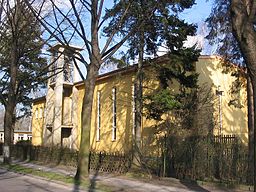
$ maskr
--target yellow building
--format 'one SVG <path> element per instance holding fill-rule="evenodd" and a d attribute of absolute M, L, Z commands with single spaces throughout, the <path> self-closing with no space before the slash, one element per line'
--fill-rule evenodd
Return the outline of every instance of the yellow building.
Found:
<path fill-rule="evenodd" d="M 76 82 L 77 77 L 77 72 L 68 58 L 63 47 L 57 46 L 51 49 L 53 55 L 53 59 L 59 57 L 53 66 L 56 69 L 64 67 L 64 71 L 57 71 L 55 76 L 50 79 L 48 83 L 47 96 L 34 100 L 32 111 L 33 111 L 32 130 L 33 136 L 32 143 L 35 145 L 59 145 L 75 149 L 79 148 L 81 125 L 81 119 L 82 101 L 84 93 L 84 86 L 82 82 Z M 135 96 L 134 83 L 136 72 L 136 66 L 130 66 L 130 67 L 118 70 L 98 76 L 94 93 L 94 98 L 93 102 L 91 132 L 90 136 L 91 140 L 91 149 L 96 151 L 117 152 L 125 153 L 131 150 L 132 144 L 131 140 L 134 133 L 135 123 Z M 246 96 L 246 92 L 244 88 L 239 92 L 242 99 L 240 104 L 244 107 L 237 107 L 229 103 L 236 97 L 229 91 L 236 77 L 231 76 L 231 72 L 227 73 L 223 73 L 221 58 L 214 56 L 201 56 L 196 64 L 196 71 L 199 75 L 198 82 L 199 87 L 204 88 L 211 97 L 210 105 L 206 108 L 201 108 L 196 125 L 203 129 L 208 129 L 211 125 L 215 135 L 238 135 L 245 144 L 248 138 Z M 142 147 L 146 148 L 154 147 L 154 141 L 157 136 L 155 129 L 160 122 L 154 121 L 143 117 L 141 131 L 142 143 Z M 159 85 L 153 69 L 145 66 L 144 71 L 145 77 L 143 94 L 147 94 L 154 91 Z M 235 66 L 232 70 L 238 70 Z"/>
<path fill-rule="evenodd" d="M 45 104 L 46 100 L 45 97 L 39 97 L 41 98 L 34 99 L 32 107 L 32 138 L 33 145 L 42 145 L 43 137 L 44 118 L 45 116 L 44 111 L 45 113 Z"/>

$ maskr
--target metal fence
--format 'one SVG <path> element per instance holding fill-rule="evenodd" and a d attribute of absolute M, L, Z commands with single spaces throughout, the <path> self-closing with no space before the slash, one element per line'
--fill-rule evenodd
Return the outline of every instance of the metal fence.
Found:
<path fill-rule="evenodd" d="M 167 177 L 175 177 L 180 179 L 189 178 L 187 179 L 216 180 L 228 182 L 243 183 L 248 184 L 248 171 L 248 154 L 247 147 L 242 145 L 236 136 L 232 135 L 225 135 L 223 136 L 218 136 L 208 137 L 196 136 L 183 138 L 172 136 L 160 138 L 159 139 L 158 143 L 162 151 L 160 156 L 156 157 L 142 156 L 142 162 L 152 174 Z M 25 160 L 26 159 L 37 161 L 48 164 L 50 163 L 59 164 L 76 167 L 78 158 L 78 152 L 70 149 L 53 147 L 37 147 L 25 144 L 18 144 L 13 147 L 12 156 L 16 158 Z M 90 154 L 90 170 L 105 172 L 125 173 L 130 169 L 132 161 L 132 153 L 111 153 L 91 151 Z"/>

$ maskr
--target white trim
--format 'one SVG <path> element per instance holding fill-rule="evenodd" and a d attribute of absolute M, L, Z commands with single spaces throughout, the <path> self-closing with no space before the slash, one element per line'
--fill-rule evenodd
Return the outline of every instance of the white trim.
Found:
<path fill-rule="evenodd" d="M 136 92 L 136 87 L 135 86 L 137 85 L 133 84 L 132 87 L 132 124 L 133 122 L 132 127 L 132 134 L 135 135 L 135 125 L 136 127 L 135 120 L 136 109 L 135 102 L 136 97 L 135 94 L 136 96 L 135 90 Z"/>

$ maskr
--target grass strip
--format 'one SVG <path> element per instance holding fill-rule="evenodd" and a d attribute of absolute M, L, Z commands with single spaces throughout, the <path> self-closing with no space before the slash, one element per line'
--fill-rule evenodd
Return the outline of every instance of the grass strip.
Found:
<path fill-rule="evenodd" d="M 8 165 L 0 164 L 0 166 L 7 169 L 7 170 L 22 174 L 28 175 L 32 175 L 40 177 L 47 179 L 51 181 L 59 181 L 68 184 L 74 184 L 80 186 L 84 189 L 91 189 L 92 185 L 89 179 L 82 182 L 79 182 L 75 180 L 72 176 L 60 174 L 48 171 L 44 171 L 44 170 L 27 167 L 21 165 L 15 164 Z M 110 186 L 107 186 L 100 183 L 97 183 L 97 185 L 93 186 L 93 190 L 96 190 L 110 192 L 111 190 Z"/>

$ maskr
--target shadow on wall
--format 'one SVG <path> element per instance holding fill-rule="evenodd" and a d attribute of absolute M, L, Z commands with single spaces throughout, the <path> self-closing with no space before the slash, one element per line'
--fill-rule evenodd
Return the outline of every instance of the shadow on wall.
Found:
<path fill-rule="evenodd" d="M 96 86 L 94 94 L 94 98 L 92 116 L 92 123 L 91 138 L 92 150 L 110 152 L 110 153 L 119 152 L 126 153 L 130 152 L 132 145 L 131 141 L 132 137 L 133 120 L 132 103 L 132 96 L 133 76 L 129 74 L 127 75 L 111 77 L 111 79 L 103 80 L 99 81 Z M 98 111 L 97 107 L 97 92 L 100 91 L 100 138 L 97 142 Z M 116 130 L 113 129 L 113 117 L 114 119 L 113 110 L 113 96 L 112 89 L 115 88 L 116 92 L 116 104 L 115 108 L 116 112 Z"/>
<path fill-rule="evenodd" d="M 232 71 L 237 69 L 235 67 L 228 72 L 224 73 L 223 71 L 225 67 L 221 60 L 217 58 L 213 59 L 201 59 L 197 64 L 197 71 L 200 75 L 199 74 L 198 84 L 201 86 L 205 84 L 210 88 L 213 95 L 214 107 L 214 112 L 215 126 L 214 133 L 216 134 L 220 133 L 221 134 L 234 134 L 238 135 L 245 144 L 248 142 L 247 135 L 248 135 L 247 120 L 246 96 L 246 92 L 243 87 L 239 92 L 239 99 L 243 107 L 240 108 L 233 105 L 230 105 L 230 101 L 234 100 L 234 98 L 238 96 L 233 94 L 231 90 L 236 77 L 231 76 Z M 219 89 L 224 92 L 219 97 L 216 92 Z"/>

